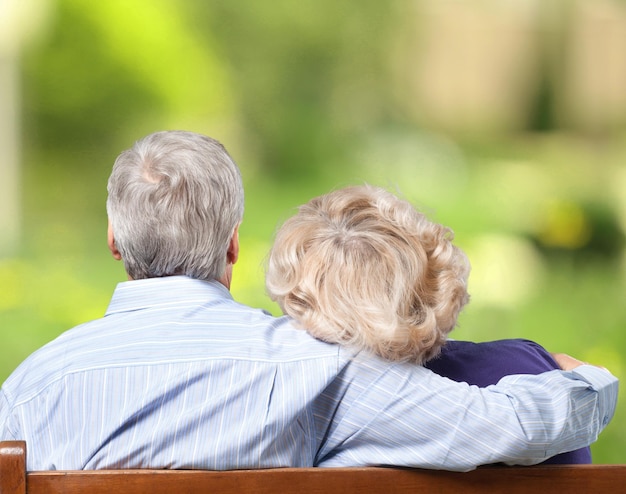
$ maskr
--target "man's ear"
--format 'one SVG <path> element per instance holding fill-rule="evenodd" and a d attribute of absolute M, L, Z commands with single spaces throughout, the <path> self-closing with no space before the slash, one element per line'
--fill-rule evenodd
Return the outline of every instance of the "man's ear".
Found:
<path fill-rule="evenodd" d="M 234 264 L 237 262 L 239 254 L 239 236 L 238 231 L 239 225 L 237 225 L 231 238 L 227 252 L 227 262 L 230 264 Z"/>
<path fill-rule="evenodd" d="M 114 259 L 119 260 L 123 259 L 119 251 L 116 246 L 114 235 L 111 223 L 109 220 L 108 224 L 107 239 L 108 246 Z"/>

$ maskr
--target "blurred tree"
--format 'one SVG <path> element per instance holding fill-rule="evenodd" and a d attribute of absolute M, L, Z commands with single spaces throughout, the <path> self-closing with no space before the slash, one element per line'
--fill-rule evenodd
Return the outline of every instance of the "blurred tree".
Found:
<path fill-rule="evenodd" d="M 47 13 L 45 0 L 5 0 L 0 3 L 0 233 L 0 259 L 6 256 L 15 255 L 19 246 L 21 233 L 21 205 L 20 186 L 21 182 L 20 157 L 21 97 L 20 70 L 20 61 L 23 45 L 29 42 L 38 31 Z"/>
<path fill-rule="evenodd" d="M 226 117 L 232 106 L 232 95 L 223 66 L 216 56 L 209 38 L 189 29 L 186 3 L 169 0 L 149 0 L 93 2 L 82 0 L 57 0 L 54 19 L 45 37 L 26 54 L 24 71 L 25 93 L 25 113 L 30 133 L 26 137 L 28 142 L 45 151 L 109 150 L 118 148 L 118 140 L 130 134 L 139 137 L 133 130 L 139 127 L 143 133 L 163 127 L 208 121 Z"/>
<path fill-rule="evenodd" d="M 207 20 L 221 43 L 221 48 L 229 61 L 234 87 L 239 99 L 239 114 L 247 145 L 256 145 L 256 152 L 265 171 L 284 178 L 320 173 L 325 167 L 343 164 L 350 135 L 364 126 L 364 120 L 378 119 L 387 111 L 384 66 L 386 30 L 394 10 L 384 3 L 368 0 L 359 3 L 331 0 L 296 2 L 281 0 L 269 4 L 253 1 L 234 2 L 217 0 L 194 4 L 200 13 L 195 19 Z"/>
<path fill-rule="evenodd" d="M 549 207 L 543 219 L 543 224 L 534 239 L 537 245 L 546 255 L 570 258 L 580 264 L 588 263 L 593 260 L 605 261 L 618 266 L 625 248 L 625 237 L 614 211 L 605 204 L 599 202 L 579 204 L 575 202 L 554 201 Z"/>

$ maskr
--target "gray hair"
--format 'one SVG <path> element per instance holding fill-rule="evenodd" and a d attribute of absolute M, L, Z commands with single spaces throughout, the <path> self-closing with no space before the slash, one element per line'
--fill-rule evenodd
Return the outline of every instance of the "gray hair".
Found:
<path fill-rule="evenodd" d="M 239 169 L 222 145 L 217 141 L 204 135 L 183 131 L 164 131 L 151 134 L 141 139 L 117 157 L 108 184 L 107 212 L 113 229 L 116 245 L 123 259 L 127 272 L 132 279 L 139 279 L 178 275 L 184 275 L 203 280 L 219 279 L 225 272 L 228 246 L 235 230 L 243 218 L 244 200 L 243 185 Z"/>
<path fill-rule="evenodd" d="M 408 360 L 420 363 L 437 355 L 449 332 L 455 327 L 459 313 L 468 300 L 467 283 L 470 267 L 469 262 L 463 251 L 452 244 L 453 234 L 450 229 L 430 221 L 407 202 L 380 188 L 369 186 L 358 186 L 343 189 L 312 199 L 279 228 L 269 256 L 266 274 L 266 287 L 269 295 L 283 310 L 312 335 L 327 342 L 337 343 L 372 352 L 390 360 Z"/>

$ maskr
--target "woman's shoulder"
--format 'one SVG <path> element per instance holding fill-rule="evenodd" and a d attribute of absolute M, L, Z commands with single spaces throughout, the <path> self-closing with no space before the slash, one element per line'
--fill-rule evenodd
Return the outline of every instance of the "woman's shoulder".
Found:
<path fill-rule="evenodd" d="M 494 384 L 505 375 L 518 374 L 536 374 L 547 371 L 558 369 L 558 366 L 548 351 L 539 344 L 533 341 L 525 339 L 505 339 L 485 342 L 475 342 L 456 340 L 450 340 L 444 346 L 439 356 L 426 363 L 427 367 L 439 374 L 455 380 L 483 386 Z"/>

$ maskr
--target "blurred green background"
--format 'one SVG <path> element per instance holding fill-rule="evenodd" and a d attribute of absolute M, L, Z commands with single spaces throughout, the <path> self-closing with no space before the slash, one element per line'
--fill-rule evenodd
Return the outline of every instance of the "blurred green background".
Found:
<path fill-rule="evenodd" d="M 110 257 L 106 245 L 105 183 L 116 155 L 148 132 L 165 129 L 185 129 L 205 133 L 222 141 L 241 167 L 246 187 L 246 212 L 241 231 L 242 253 L 234 273 L 233 290 L 236 299 L 280 313 L 264 294 L 262 265 L 276 226 L 309 198 L 343 185 L 367 182 L 393 188 L 441 223 L 451 226 L 472 261 L 471 300 L 453 336 L 459 339 L 483 340 L 514 337 L 534 339 L 553 351 L 561 351 L 609 367 L 616 376 L 625 376 L 626 338 L 626 260 L 624 242 L 626 216 L 626 4 L 617 0 L 486 0 L 467 2 L 444 0 L 275 0 L 271 2 L 232 0 L 2 0 L 0 12 L 0 383 L 30 353 L 71 326 L 102 316 L 116 283 L 125 279 L 122 266 Z M 622 396 L 616 417 L 593 447 L 595 463 L 626 463 L 626 404 Z"/>

